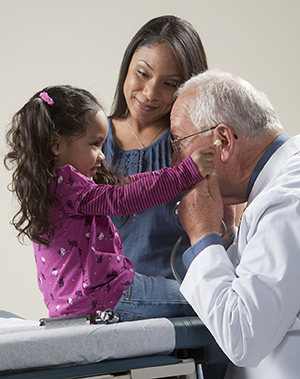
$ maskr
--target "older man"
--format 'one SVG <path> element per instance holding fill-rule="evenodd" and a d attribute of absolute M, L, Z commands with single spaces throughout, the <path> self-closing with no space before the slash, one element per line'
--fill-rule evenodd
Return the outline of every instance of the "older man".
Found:
<path fill-rule="evenodd" d="M 298 379 L 300 374 L 300 295 L 300 136 L 292 137 L 285 133 L 267 97 L 241 78 L 216 70 L 210 70 L 189 80 L 180 90 L 171 115 L 171 131 L 173 136 L 174 160 L 184 159 L 199 147 L 217 143 L 214 161 L 216 174 L 201 181 L 183 197 L 179 210 L 180 220 L 189 236 L 192 246 L 184 253 L 183 261 L 188 270 L 180 290 L 214 336 L 220 346 L 232 362 L 227 369 L 226 378 L 251 379 Z M 225 249 L 219 236 L 222 217 L 229 219 L 227 213 L 223 215 L 223 205 L 237 204 L 248 201 L 238 231 Z M 233 224 L 227 221 L 229 232 L 233 230 Z M 231 208 L 225 207 L 226 212 Z"/>

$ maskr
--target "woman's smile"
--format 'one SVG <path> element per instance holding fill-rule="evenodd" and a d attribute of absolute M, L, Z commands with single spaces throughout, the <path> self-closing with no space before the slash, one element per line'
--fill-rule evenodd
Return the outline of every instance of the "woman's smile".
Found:
<path fill-rule="evenodd" d="M 144 103 L 140 101 L 136 98 L 135 97 L 136 102 L 140 109 L 145 110 L 143 111 L 150 112 L 154 111 L 159 108 L 157 107 L 155 107 Z"/>

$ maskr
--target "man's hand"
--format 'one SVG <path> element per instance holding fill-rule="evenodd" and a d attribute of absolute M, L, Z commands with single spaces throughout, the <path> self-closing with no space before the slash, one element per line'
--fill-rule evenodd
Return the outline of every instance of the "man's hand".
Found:
<path fill-rule="evenodd" d="M 223 216 L 223 204 L 220 192 L 216 175 L 214 174 L 205 178 L 200 182 L 193 186 L 190 190 L 186 192 L 182 199 L 178 210 L 180 222 L 188 235 L 190 239 L 190 243 L 193 244 L 206 235 L 214 233 L 219 234 L 221 233 L 221 224 Z"/>

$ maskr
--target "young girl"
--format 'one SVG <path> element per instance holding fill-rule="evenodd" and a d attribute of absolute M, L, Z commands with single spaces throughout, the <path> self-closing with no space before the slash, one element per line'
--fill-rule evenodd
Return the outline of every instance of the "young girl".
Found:
<path fill-rule="evenodd" d="M 48 87 L 34 95 L 13 118 L 11 127 L 7 134 L 7 140 L 10 150 L 5 158 L 5 165 L 9 169 L 9 162 L 13 165 L 12 191 L 16 194 L 21 207 L 12 222 L 20 236 L 26 236 L 33 240 L 39 287 L 43 295 L 50 317 L 89 313 L 110 308 L 118 310 L 123 320 L 128 320 L 155 317 L 165 317 L 194 314 L 192 310 L 180 293 L 178 283 L 174 280 L 157 277 L 147 277 L 136 273 L 130 260 L 123 256 L 123 244 L 118 231 L 111 221 L 109 215 L 129 215 L 171 200 L 182 191 L 186 190 L 213 170 L 214 149 L 210 147 L 200 149 L 178 166 L 131 176 L 127 178 L 118 177 L 105 165 L 102 147 L 108 132 L 108 121 L 99 103 L 88 91 L 67 86 Z"/>

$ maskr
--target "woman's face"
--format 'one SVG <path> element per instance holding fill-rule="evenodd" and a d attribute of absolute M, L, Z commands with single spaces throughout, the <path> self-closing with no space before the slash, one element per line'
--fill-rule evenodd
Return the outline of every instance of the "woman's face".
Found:
<path fill-rule="evenodd" d="M 133 118 L 143 123 L 150 123 L 159 120 L 169 113 L 174 101 L 174 94 L 177 88 L 183 81 L 179 65 L 173 53 L 167 45 L 163 44 L 148 47 L 144 46 L 137 49 L 132 58 L 124 84 L 123 89 L 129 112 Z"/>

